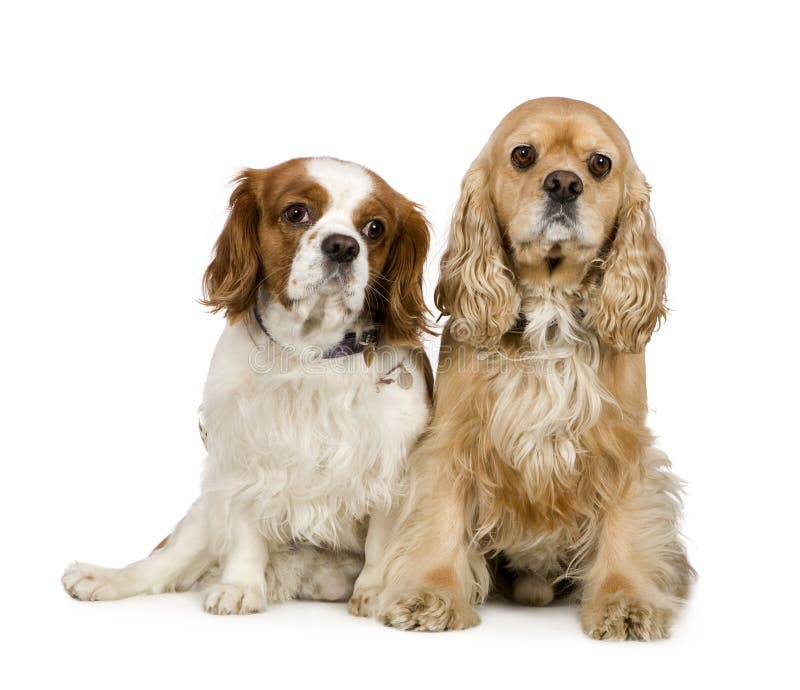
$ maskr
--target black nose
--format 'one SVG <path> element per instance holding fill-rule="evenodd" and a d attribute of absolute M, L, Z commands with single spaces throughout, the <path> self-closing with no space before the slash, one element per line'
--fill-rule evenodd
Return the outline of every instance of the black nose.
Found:
<path fill-rule="evenodd" d="M 561 203 L 573 201 L 583 192 L 583 184 L 581 178 L 574 173 L 568 171 L 558 170 L 550 173 L 544 180 L 543 188 L 550 196 L 554 200 Z"/>
<path fill-rule="evenodd" d="M 351 237 L 341 234 L 331 234 L 322 241 L 321 246 L 322 251 L 329 259 L 338 263 L 347 263 L 352 261 L 359 255 L 360 247 L 357 240 Z"/>

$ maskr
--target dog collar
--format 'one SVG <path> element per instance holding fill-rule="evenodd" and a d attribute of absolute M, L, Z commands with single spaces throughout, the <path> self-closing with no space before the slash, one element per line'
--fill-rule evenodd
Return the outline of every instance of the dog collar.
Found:
<path fill-rule="evenodd" d="M 353 331 L 347 332 L 341 340 L 322 354 L 322 359 L 331 359 L 359 354 L 369 347 L 377 344 L 377 329 L 362 331 L 360 335 Z M 259 327 L 270 340 L 280 346 L 280 345 L 270 333 L 266 327 L 258 311 L 257 307 L 253 307 L 253 315 Z"/>

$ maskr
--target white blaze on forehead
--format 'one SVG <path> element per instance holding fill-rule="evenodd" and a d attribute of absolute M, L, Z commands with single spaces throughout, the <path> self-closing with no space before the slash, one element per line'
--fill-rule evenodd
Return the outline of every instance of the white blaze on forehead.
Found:
<path fill-rule="evenodd" d="M 363 167 L 353 163 L 341 161 L 329 158 L 320 158 L 307 161 L 306 165 L 308 174 L 328 192 L 330 199 L 330 206 L 324 215 L 351 222 L 353 211 L 372 193 L 374 186 L 372 178 Z"/>
<path fill-rule="evenodd" d="M 286 291 L 287 297 L 295 302 L 293 311 L 303 324 L 312 317 L 321 323 L 324 331 L 331 324 L 327 347 L 338 342 L 342 335 L 340 325 L 351 326 L 362 311 L 365 291 L 369 280 L 368 247 L 354 222 L 354 212 L 373 192 L 373 177 L 360 165 L 328 158 L 306 160 L 306 174 L 327 192 L 329 202 L 324 214 L 313 223 L 312 230 L 304 232 L 297 246 Z M 360 250 L 357 257 L 345 266 L 333 263 L 323 248 L 324 241 L 333 234 L 344 235 L 355 240 Z"/>

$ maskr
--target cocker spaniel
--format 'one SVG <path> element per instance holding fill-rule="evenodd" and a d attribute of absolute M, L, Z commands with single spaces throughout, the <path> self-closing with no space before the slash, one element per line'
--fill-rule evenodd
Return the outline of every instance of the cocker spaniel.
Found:
<path fill-rule="evenodd" d="M 116 570 L 75 562 L 61 579 L 68 593 L 81 600 L 105 600 L 202 586 L 205 610 L 218 615 L 262 611 L 269 603 L 297 597 L 344 601 L 354 590 L 349 609 L 363 614 L 380 585 L 379 563 L 391 510 L 405 479 L 406 456 L 429 421 L 430 369 L 420 347 L 420 333 L 427 328 L 421 276 L 429 242 L 429 227 L 418 208 L 366 168 L 331 158 L 292 160 L 269 169 L 243 171 L 231 198 L 230 213 L 205 276 L 205 304 L 227 315 L 227 323 L 213 355 L 201 409 L 201 430 L 208 449 L 201 494 L 174 531 L 148 558 Z"/>
<path fill-rule="evenodd" d="M 522 104 L 504 118 L 464 177 L 436 294 L 437 307 L 450 318 L 443 333 L 432 424 L 411 459 L 410 495 L 387 557 L 387 585 L 378 602 L 378 618 L 397 628 L 428 630 L 459 629 L 479 623 L 473 606 L 487 596 L 491 581 L 488 560 L 513 576 L 509 591 L 518 602 L 539 606 L 549 604 L 564 583 L 580 596 L 582 628 L 589 636 L 602 639 L 653 639 L 665 636 L 693 575 L 678 533 L 680 485 L 646 425 L 645 346 L 665 314 L 666 259 L 655 233 L 647 185 L 622 131 L 605 113 L 587 103 L 547 97 Z"/>

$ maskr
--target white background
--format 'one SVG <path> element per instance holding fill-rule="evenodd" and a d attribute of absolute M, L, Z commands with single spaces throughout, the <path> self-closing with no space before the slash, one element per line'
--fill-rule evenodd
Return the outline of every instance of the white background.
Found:
<path fill-rule="evenodd" d="M 797 682 L 797 376 L 798 136 L 796 23 L 779 4 L 630 3 L 492 2 L 441 7 L 432 2 L 239 4 L 105 3 L 4 4 L 0 18 L 0 142 L 2 347 L 2 522 L 0 683 L 5 687 L 425 687 L 439 685 L 542 687 L 698 687 L 712 682 L 784 688 Z M 366 164 L 427 210 L 436 232 L 426 281 L 430 296 L 461 176 L 503 114 L 524 100 L 547 94 L 587 99 L 609 112 L 624 129 L 653 188 L 653 205 L 671 264 L 670 319 L 648 348 L 652 425 L 688 486 L 685 529 L 700 579 L 670 641 L 655 643 L 596 643 L 583 637 L 573 607 L 534 610 L 490 604 L 477 630 L 439 635 L 402 633 L 347 616 L 343 605 L 291 603 L 248 618 L 206 616 L 195 592 L 90 605 L 72 601 L 60 590 L 60 571 L 73 558 L 118 566 L 146 554 L 171 528 L 196 495 L 203 454 L 195 414 L 221 318 L 207 315 L 195 301 L 213 242 L 223 223 L 230 179 L 242 166 L 265 167 L 297 155 L 332 155 Z"/>

